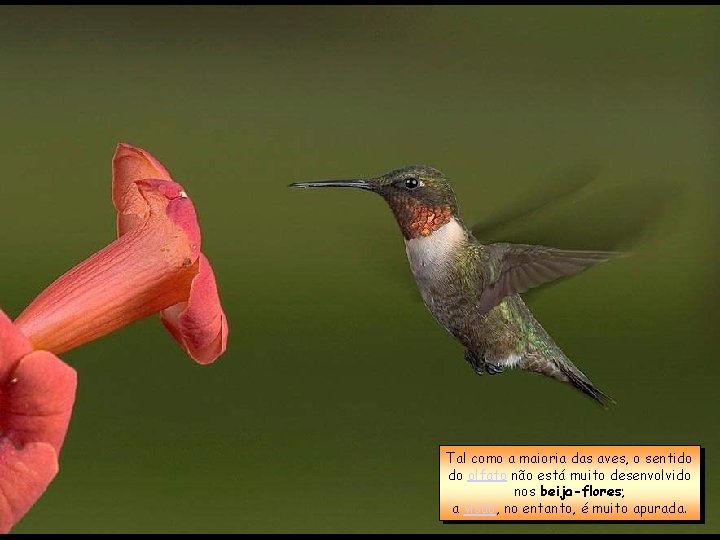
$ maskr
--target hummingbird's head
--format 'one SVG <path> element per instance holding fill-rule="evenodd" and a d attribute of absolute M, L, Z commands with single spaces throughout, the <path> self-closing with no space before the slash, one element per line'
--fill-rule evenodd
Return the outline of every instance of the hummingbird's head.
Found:
<path fill-rule="evenodd" d="M 295 183 L 290 187 L 306 188 L 329 187 L 352 187 L 374 192 L 383 197 L 391 208 L 406 239 L 428 236 L 451 220 L 457 213 L 457 202 L 451 186 L 441 171 L 426 165 L 417 164 L 393 170 L 378 177 L 346 180 L 332 180 Z"/>

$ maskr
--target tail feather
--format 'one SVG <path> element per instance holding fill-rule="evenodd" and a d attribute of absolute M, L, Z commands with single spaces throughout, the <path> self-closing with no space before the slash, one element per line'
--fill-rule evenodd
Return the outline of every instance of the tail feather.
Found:
<path fill-rule="evenodd" d="M 604 409 L 616 403 L 612 398 L 593 384 L 585 374 L 581 371 L 557 348 L 552 355 L 545 355 L 541 352 L 536 350 L 531 351 L 524 357 L 520 367 L 526 370 L 537 372 L 563 382 L 568 382 L 598 402 Z"/>
<path fill-rule="evenodd" d="M 597 401 L 604 408 L 608 408 L 616 403 L 614 399 L 598 388 L 578 369 L 574 365 L 568 361 L 568 365 L 560 365 L 561 369 L 571 384 L 585 393 Z"/>

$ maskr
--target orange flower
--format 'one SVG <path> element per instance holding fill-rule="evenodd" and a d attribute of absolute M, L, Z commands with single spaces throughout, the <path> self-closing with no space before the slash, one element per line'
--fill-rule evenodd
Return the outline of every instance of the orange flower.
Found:
<path fill-rule="evenodd" d="M 162 322 L 189 355 L 199 363 L 211 363 L 225 351 L 228 331 L 226 319 L 221 307 L 212 268 L 200 249 L 200 232 L 193 204 L 181 186 L 173 181 L 165 168 L 153 156 L 141 149 L 120 143 L 113 158 L 113 201 L 117 211 L 118 239 L 59 278 L 34 300 L 14 322 L 36 349 L 47 350 L 58 354 L 100 337 L 149 315 L 160 312 Z"/>
<path fill-rule="evenodd" d="M 200 250 L 201 236 L 193 204 L 181 186 L 173 181 L 165 168 L 153 156 L 141 149 L 120 143 L 113 158 L 113 202 L 117 211 L 118 239 L 76 266 L 51 284 L 13 322 L 0 310 L 0 532 L 7 532 L 29 509 L 44 491 L 58 470 L 58 457 L 68 426 L 75 396 L 76 372 L 55 356 L 159 311 L 164 325 L 187 353 L 200 364 L 211 363 L 226 350 L 228 327 L 220 302 L 212 268 Z"/>
<path fill-rule="evenodd" d="M 4 313 L 0 310 L 0 532 L 5 533 L 25 514 L 45 490 L 58 471 L 57 459 L 67 430 L 75 395 L 76 381 L 76 371 L 47 351 L 33 351 L 32 346 Z"/>

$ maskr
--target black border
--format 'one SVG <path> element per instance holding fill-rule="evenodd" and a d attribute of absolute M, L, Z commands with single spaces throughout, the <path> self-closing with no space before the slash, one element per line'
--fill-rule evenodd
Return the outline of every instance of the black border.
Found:
<path fill-rule="evenodd" d="M 560 444 L 556 445 L 538 444 L 524 444 L 520 445 L 504 444 L 490 444 L 486 445 L 470 444 L 438 444 L 438 456 L 442 446 L 480 446 L 485 447 L 508 446 L 533 446 L 570 447 L 587 446 L 591 447 L 610 446 L 628 446 L 639 447 L 662 446 L 697 446 L 700 450 L 700 518 L 696 520 L 580 520 L 573 519 L 557 520 L 510 520 L 506 519 L 498 520 L 473 520 L 469 519 L 459 520 L 440 520 L 440 459 L 438 459 L 438 519 L 444 525 L 458 524 L 462 525 L 473 524 L 557 524 L 561 523 L 572 524 L 705 524 L 705 448 L 701 445 L 660 444 L 656 445 L 646 444 L 619 444 L 615 445 L 601 444 Z"/>

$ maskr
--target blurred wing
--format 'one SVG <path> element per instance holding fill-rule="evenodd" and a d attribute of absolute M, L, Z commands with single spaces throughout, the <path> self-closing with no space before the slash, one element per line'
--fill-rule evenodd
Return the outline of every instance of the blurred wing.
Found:
<path fill-rule="evenodd" d="M 482 313 L 486 313 L 508 296 L 526 291 L 530 289 L 582 271 L 596 264 L 621 255 L 621 253 L 606 251 L 582 251 L 558 249 L 539 246 L 520 244 L 497 243 L 486 246 L 490 263 L 496 270 L 494 279 L 485 288 L 481 294 L 478 306 Z"/>
<path fill-rule="evenodd" d="M 682 185 L 669 179 L 657 178 L 647 178 L 621 182 L 609 183 L 598 180 L 580 192 L 575 189 L 569 196 L 559 198 L 554 202 L 527 208 L 527 212 L 516 213 L 514 219 L 483 224 L 472 228 L 473 235 L 482 242 L 498 241 L 550 245 L 565 247 L 583 246 L 592 249 L 625 249 L 652 230 L 671 209 L 681 195 Z"/>
<path fill-rule="evenodd" d="M 567 171 L 563 174 L 550 176 L 527 186 L 522 195 L 506 205 L 503 209 L 481 222 L 475 223 L 472 229 L 473 234 L 479 239 L 491 240 L 496 232 L 531 215 L 539 213 L 546 209 L 568 202 L 576 201 L 583 190 L 597 179 L 599 175 L 599 166 L 595 164 L 585 163 Z"/>

